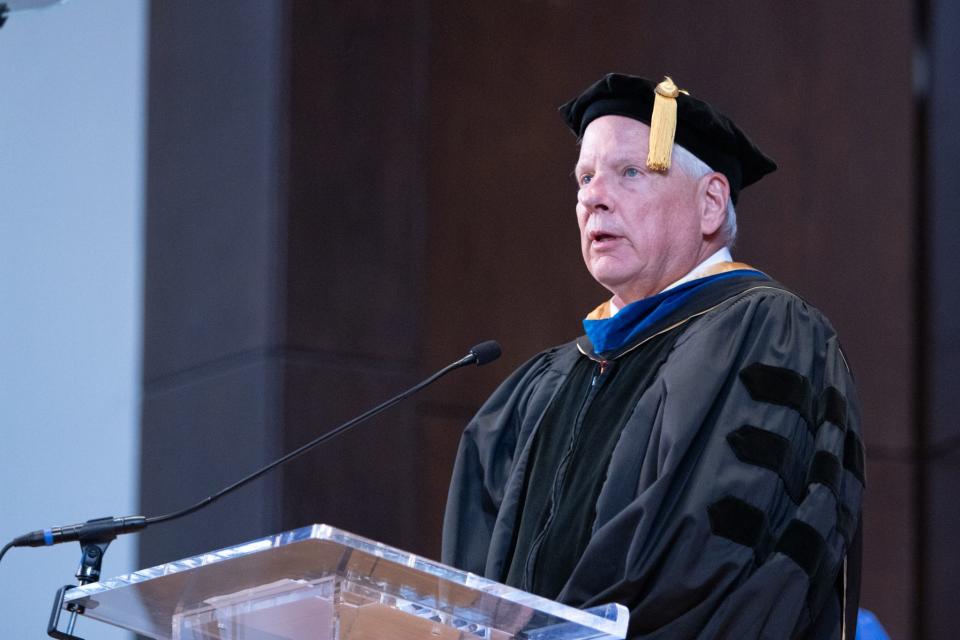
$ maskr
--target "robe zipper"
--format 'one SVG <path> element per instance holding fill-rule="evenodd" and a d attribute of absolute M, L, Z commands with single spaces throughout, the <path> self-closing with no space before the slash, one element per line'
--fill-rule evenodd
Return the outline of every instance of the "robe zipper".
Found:
<path fill-rule="evenodd" d="M 526 590 L 531 589 L 530 577 L 536 557 L 538 556 L 540 547 L 553 522 L 556 512 L 556 502 L 559 497 L 559 492 L 564 483 L 571 458 L 576 448 L 586 411 L 599 389 L 597 382 L 601 382 L 613 363 L 609 360 L 599 360 L 586 395 L 577 413 L 569 444 L 561 460 L 549 497 L 550 510 L 544 525 L 532 543 L 530 551 L 525 562 L 523 578 L 523 585 Z"/>
<path fill-rule="evenodd" d="M 599 360 L 599 368 L 598 372 L 594 374 L 591 383 L 591 387 L 595 386 L 597 381 L 599 377 L 602 377 L 606 369 L 609 365 L 611 361 L 605 360 Z"/>

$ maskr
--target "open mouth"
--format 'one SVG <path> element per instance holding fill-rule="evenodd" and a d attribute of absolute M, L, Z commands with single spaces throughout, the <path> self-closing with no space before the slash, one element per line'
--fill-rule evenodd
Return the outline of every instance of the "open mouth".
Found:
<path fill-rule="evenodd" d="M 612 234 L 600 231 L 601 232 L 591 232 L 590 237 L 592 243 L 598 244 L 602 244 L 610 242 L 615 240 L 621 237 Z"/>

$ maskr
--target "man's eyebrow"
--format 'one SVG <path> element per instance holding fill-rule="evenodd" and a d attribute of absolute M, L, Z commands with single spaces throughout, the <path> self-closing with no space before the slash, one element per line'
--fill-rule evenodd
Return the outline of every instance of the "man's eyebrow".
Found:
<path fill-rule="evenodd" d="M 624 155 L 606 160 L 602 163 L 614 166 L 631 165 L 645 166 L 646 159 L 637 155 Z M 592 167 L 594 163 L 590 162 L 579 162 L 574 165 L 573 174 L 575 176 L 587 167 Z"/>

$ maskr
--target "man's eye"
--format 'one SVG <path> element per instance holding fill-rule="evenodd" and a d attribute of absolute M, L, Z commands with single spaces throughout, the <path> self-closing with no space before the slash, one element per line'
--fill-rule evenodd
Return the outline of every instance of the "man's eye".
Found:
<path fill-rule="evenodd" d="M 585 185 L 591 182 L 592 178 L 592 174 L 585 174 L 580 177 L 579 182 L 581 186 Z"/>
<path fill-rule="evenodd" d="M 624 176 L 631 178 L 640 176 L 641 172 L 635 167 L 629 167 L 624 170 Z"/>

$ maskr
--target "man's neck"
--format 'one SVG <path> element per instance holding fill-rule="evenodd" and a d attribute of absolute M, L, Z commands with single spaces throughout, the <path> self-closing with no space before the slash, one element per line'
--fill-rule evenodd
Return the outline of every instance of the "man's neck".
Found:
<path fill-rule="evenodd" d="M 723 247 L 708 257 L 697 265 L 689 272 L 679 279 L 671 283 L 656 293 L 661 293 L 685 283 L 700 278 L 712 267 L 717 264 L 725 262 L 732 262 L 732 257 L 731 253 L 727 247 Z M 609 302 L 611 316 L 615 315 L 624 305 L 619 305 L 616 295 Z"/>

